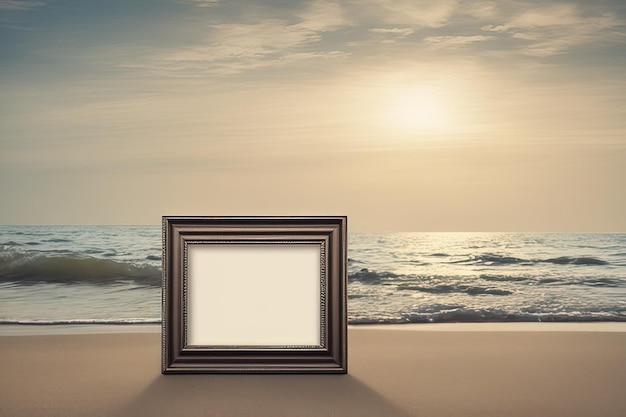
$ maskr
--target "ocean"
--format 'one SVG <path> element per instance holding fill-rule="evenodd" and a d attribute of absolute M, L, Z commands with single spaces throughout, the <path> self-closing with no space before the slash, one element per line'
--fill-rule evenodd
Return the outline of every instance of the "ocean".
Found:
<path fill-rule="evenodd" d="M 350 324 L 441 323 L 460 322 L 626 322 L 626 234 L 522 233 L 395 233 L 391 234 L 350 234 L 348 245 L 348 318 Z M 161 294 L 161 226 L 0 226 L 0 335 L 3 325 L 51 325 L 160 324 Z"/>

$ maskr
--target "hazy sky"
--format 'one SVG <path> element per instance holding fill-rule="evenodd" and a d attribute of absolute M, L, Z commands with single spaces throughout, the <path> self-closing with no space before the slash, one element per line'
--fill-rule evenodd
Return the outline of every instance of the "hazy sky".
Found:
<path fill-rule="evenodd" d="M 0 224 L 159 224 L 161 215 L 348 215 L 350 231 L 626 231 L 626 3 L 622 1 L 480 1 L 364 0 L 346 1 L 106 0 L 0 0 Z"/>

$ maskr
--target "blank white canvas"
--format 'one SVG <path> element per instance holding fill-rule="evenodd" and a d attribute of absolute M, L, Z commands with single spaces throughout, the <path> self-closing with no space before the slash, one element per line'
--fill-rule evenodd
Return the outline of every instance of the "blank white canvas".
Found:
<path fill-rule="evenodd" d="M 320 244 L 188 244 L 187 344 L 193 346 L 283 346 L 287 345 L 320 346 Z"/>

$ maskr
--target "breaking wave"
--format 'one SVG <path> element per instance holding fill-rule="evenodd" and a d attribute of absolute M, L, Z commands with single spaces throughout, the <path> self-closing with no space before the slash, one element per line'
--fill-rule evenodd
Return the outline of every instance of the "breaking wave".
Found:
<path fill-rule="evenodd" d="M 159 286 L 161 282 L 161 269 L 152 265 L 128 263 L 114 260 L 89 257 L 82 257 L 74 255 L 52 256 L 41 253 L 26 253 L 10 251 L 0 251 L 0 282 L 14 282 L 20 284 L 31 284 L 40 282 L 73 284 L 74 283 L 85 283 L 102 285 L 115 283 L 121 281 L 133 281 L 140 284 L 150 286 Z"/>

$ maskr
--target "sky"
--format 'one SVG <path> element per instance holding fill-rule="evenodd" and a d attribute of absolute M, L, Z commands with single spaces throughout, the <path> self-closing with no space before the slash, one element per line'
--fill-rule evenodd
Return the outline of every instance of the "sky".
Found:
<path fill-rule="evenodd" d="M 485 231 L 626 232 L 626 3 L 622 1 L 420 0 L 297 1 L 291 0 L 230 1 L 222 0 L 0 0 L 0 224 L 159 224 L 162 215 L 347 215 L 351 232 L 444 232 Z"/>

